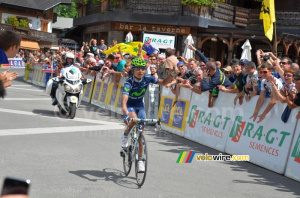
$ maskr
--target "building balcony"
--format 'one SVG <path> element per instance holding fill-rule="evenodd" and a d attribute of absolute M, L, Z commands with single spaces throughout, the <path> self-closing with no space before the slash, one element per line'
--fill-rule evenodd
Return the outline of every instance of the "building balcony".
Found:
<path fill-rule="evenodd" d="M 120 0 L 118 5 L 114 6 L 110 6 L 110 0 L 100 3 L 88 4 L 86 8 L 86 14 L 85 16 L 97 14 L 102 14 L 104 18 L 107 12 L 120 12 L 118 13 L 145 14 L 158 15 L 162 17 L 173 17 L 175 18 L 179 16 L 189 17 L 193 17 L 198 16 L 207 19 L 216 21 L 227 24 L 232 26 L 241 27 L 252 29 L 263 29 L 263 22 L 259 19 L 260 9 L 248 9 L 230 5 L 230 4 L 221 3 L 217 3 L 217 6 L 215 8 L 201 7 L 190 5 L 185 6 L 181 4 L 181 0 L 159 0 L 161 1 L 153 0 Z M 277 28 L 282 29 L 300 29 L 300 16 L 299 12 L 285 11 L 276 11 Z M 76 18 L 75 23 L 76 25 Z"/>
<path fill-rule="evenodd" d="M 10 25 L 4 24 L 0 24 L 0 31 L 9 30 L 13 31 L 17 33 L 23 38 L 28 40 L 41 41 L 53 43 L 57 42 L 57 39 L 56 34 L 40 31 L 34 30 L 27 28 L 18 27 Z"/>

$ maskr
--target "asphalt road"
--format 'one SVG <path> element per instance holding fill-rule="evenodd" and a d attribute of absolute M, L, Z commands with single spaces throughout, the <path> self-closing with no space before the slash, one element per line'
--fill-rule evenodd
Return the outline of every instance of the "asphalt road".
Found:
<path fill-rule="evenodd" d="M 300 183 L 273 172 L 247 162 L 199 162 L 194 160 L 189 164 L 176 164 L 180 151 L 195 150 L 196 154 L 205 153 L 213 155 L 220 154 L 217 151 L 166 132 L 155 132 L 153 127 L 147 127 L 145 134 L 147 139 L 149 156 L 147 177 L 144 185 L 140 189 L 136 184 L 133 171 L 126 178 L 123 173 L 122 159 L 119 155 L 120 147 L 120 137 L 124 127 L 121 118 L 97 107 L 84 103 L 80 107 L 74 120 L 58 117 L 56 108 L 52 106 L 50 98 L 45 94 L 44 89 L 24 82 L 22 78 L 24 73 L 23 69 L 18 69 L 20 76 L 7 91 L 7 97 L 0 102 L 1 127 L 0 132 L 0 186 L 5 176 L 31 179 L 30 196 L 34 198 L 50 198 L 54 197 L 75 198 L 84 197 L 88 198 L 109 197 L 237 197 L 300 197 Z"/>

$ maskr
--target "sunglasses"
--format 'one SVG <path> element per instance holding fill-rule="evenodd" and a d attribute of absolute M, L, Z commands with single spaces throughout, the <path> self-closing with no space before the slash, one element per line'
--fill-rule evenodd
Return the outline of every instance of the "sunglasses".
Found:
<path fill-rule="evenodd" d="M 286 64 L 288 63 L 286 62 L 281 62 L 279 64 L 287 65 Z"/>
<path fill-rule="evenodd" d="M 180 65 L 182 66 L 177 66 L 180 68 L 184 67 L 184 65 Z"/>
<path fill-rule="evenodd" d="M 267 74 L 269 72 L 267 71 L 261 71 L 260 74 Z"/>
<path fill-rule="evenodd" d="M 144 71 L 146 69 L 143 67 L 137 67 L 133 69 L 136 71 L 140 71 L 140 70 Z"/>
<path fill-rule="evenodd" d="M 294 78 L 294 81 L 300 81 L 300 78 Z"/>
<path fill-rule="evenodd" d="M 231 74 L 231 72 L 224 72 L 224 74 Z"/>
<path fill-rule="evenodd" d="M 293 77 L 293 75 L 291 74 L 284 74 L 285 77 Z"/>
<path fill-rule="evenodd" d="M 154 58 L 150 59 L 148 60 L 157 60 Z"/>
<path fill-rule="evenodd" d="M 121 57 L 116 57 L 114 58 L 119 59 Z"/>

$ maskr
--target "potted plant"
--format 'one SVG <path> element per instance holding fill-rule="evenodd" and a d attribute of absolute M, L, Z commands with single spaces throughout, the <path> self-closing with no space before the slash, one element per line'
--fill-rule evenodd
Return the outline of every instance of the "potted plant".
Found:
<path fill-rule="evenodd" d="M 217 2 L 225 2 L 225 0 L 182 0 L 181 3 L 185 6 L 184 11 L 184 15 L 187 15 L 194 14 L 202 17 L 211 19 L 211 15 L 212 9 L 213 8 L 216 6 Z"/>

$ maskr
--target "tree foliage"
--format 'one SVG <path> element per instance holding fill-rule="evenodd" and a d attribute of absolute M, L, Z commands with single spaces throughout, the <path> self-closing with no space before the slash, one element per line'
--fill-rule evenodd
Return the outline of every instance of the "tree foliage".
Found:
<path fill-rule="evenodd" d="M 27 27 L 29 27 L 28 20 L 24 19 L 20 19 L 19 22 L 19 27 L 29 28 Z"/>
<path fill-rule="evenodd" d="M 5 20 L 4 18 L 4 23 L 9 25 L 13 25 L 14 26 L 27 28 L 29 27 L 28 20 L 24 19 L 19 19 L 15 16 L 11 16 L 7 17 Z"/>
<path fill-rule="evenodd" d="M 17 17 L 15 16 L 10 16 L 5 19 L 4 20 L 5 24 L 16 26 L 19 26 L 19 21 Z"/>
<path fill-rule="evenodd" d="M 76 6 L 76 2 L 77 4 L 78 0 L 72 0 L 72 4 L 70 5 L 59 5 L 58 7 L 54 8 L 54 12 L 56 13 L 60 13 L 58 15 L 59 17 L 74 18 L 78 16 L 78 11 Z"/>
<path fill-rule="evenodd" d="M 183 0 L 180 2 L 184 5 L 188 5 L 189 4 L 201 6 L 204 5 L 204 6 L 215 7 L 217 2 L 225 2 L 225 0 Z"/>

